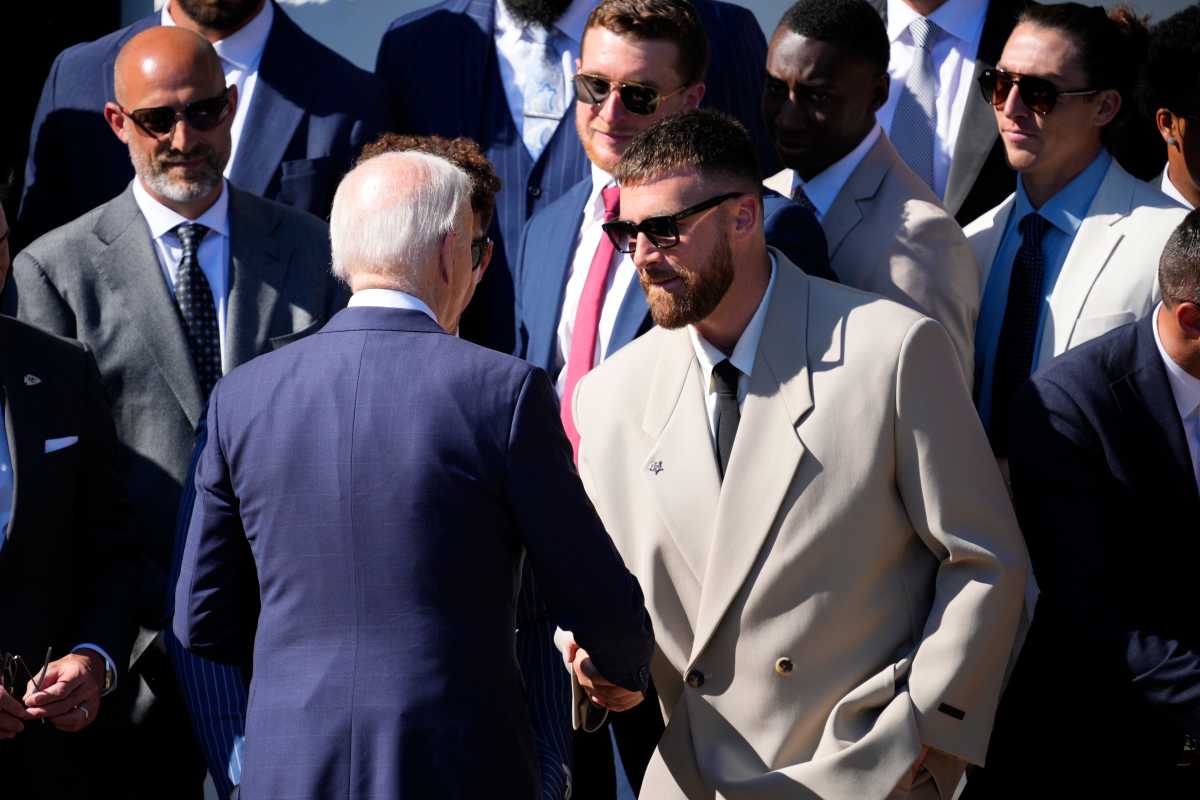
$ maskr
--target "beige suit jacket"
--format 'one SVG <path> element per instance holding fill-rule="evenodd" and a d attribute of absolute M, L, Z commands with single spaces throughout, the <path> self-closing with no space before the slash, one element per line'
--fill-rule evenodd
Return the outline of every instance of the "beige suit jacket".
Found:
<path fill-rule="evenodd" d="M 1152 310 L 1161 296 L 1157 280 L 1158 262 L 1167 239 L 1188 212 L 1156 188 L 1129 175 L 1114 159 L 1075 237 L 1049 299 L 1050 313 L 1045 316 L 1040 349 L 1035 356 L 1034 369 L 1068 350 L 1124 324 L 1141 318 Z M 968 225 L 965 231 L 982 271 L 982 283 L 984 287 L 1015 203 L 1015 194 Z"/>
<path fill-rule="evenodd" d="M 582 438 L 579 470 L 607 529 L 646 593 L 659 645 L 651 668 L 668 724 L 640 794 L 652 800 L 734 798 L 884 798 L 910 767 L 923 744 L 982 764 L 1021 609 L 1028 561 L 1009 501 L 964 383 L 944 379 L 957 362 L 941 326 L 889 300 L 804 275 L 776 251 L 777 275 L 726 478 L 718 476 L 701 375 L 687 331 L 655 328 L 589 374 L 577 387 L 574 409 Z"/>
<path fill-rule="evenodd" d="M 948 331 L 968 386 L 972 386 L 974 362 L 974 333 L 982 294 L 979 269 L 960 226 L 925 185 L 901 159 L 886 134 L 881 134 L 842 188 L 821 221 L 827 242 L 831 267 L 842 284 L 881 295 L 935 319 Z M 787 168 L 764 182 L 767 187 L 790 197 L 794 172 Z"/>

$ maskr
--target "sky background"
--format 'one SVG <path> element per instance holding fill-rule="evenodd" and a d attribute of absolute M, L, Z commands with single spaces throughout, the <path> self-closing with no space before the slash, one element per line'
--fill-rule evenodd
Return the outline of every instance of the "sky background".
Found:
<path fill-rule="evenodd" d="M 424 0 L 280 0 L 294 20 L 306 31 L 363 68 L 373 70 L 379 40 L 391 21 L 404 13 L 433 4 Z M 752 10 L 765 31 L 773 30 L 791 0 L 731 0 Z M 1134 0 L 1128 3 L 1141 13 L 1149 14 L 1153 22 L 1189 5 L 1188 0 Z M 151 12 L 156 5 L 161 6 L 161 0 L 122 0 L 123 23 L 128 24 Z"/>

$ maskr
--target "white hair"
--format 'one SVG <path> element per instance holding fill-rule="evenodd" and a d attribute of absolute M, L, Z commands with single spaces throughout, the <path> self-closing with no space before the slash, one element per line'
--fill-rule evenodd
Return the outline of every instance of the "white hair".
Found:
<path fill-rule="evenodd" d="M 425 265 L 435 260 L 443 239 L 453 229 L 465 206 L 469 207 L 471 186 L 470 179 L 464 171 L 442 157 L 415 151 L 384 153 L 367 159 L 348 174 L 338 187 L 332 207 L 330 229 L 333 275 L 348 283 L 352 273 L 369 273 L 392 279 L 401 287 L 418 288 L 426 281 L 418 272 Z"/>

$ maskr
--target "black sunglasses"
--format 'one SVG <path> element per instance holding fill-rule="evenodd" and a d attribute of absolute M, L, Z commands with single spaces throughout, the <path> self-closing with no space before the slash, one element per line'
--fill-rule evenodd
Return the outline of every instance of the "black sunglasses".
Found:
<path fill-rule="evenodd" d="M 131 119 L 135 124 L 149 135 L 160 138 L 171 134 L 178 120 L 185 119 L 193 129 L 203 132 L 211 130 L 225 120 L 230 108 L 228 86 L 219 95 L 187 104 L 182 110 L 166 106 L 137 109 L 130 111 L 119 105 L 122 112 Z"/>
<path fill-rule="evenodd" d="M 481 265 L 484 257 L 491 244 L 490 238 L 487 235 L 471 240 L 472 270 L 478 269 Z"/>
<path fill-rule="evenodd" d="M 1019 86 L 1021 100 L 1029 109 L 1043 116 L 1049 114 L 1055 107 L 1059 97 L 1084 96 L 1098 93 L 1100 89 L 1060 90 L 1046 78 L 1011 73 L 1000 69 L 985 69 L 979 79 L 979 85 L 985 100 L 998 109 L 1005 104 L 1014 85 Z"/>
<path fill-rule="evenodd" d="M 25 687 L 19 684 L 22 675 L 33 684 L 35 691 L 41 691 L 43 681 L 45 677 L 52 654 L 52 648 L 48 648 L 42 667 L 36 677 L 31 673 L 21 656 L 0 651 L 0 685 L 9 696 L 20 697 L 25 694 Z"/>
<path fill-rule="evenodd" d="M 719 195 L 671 215 L 656 216 L 648 218 L 639 223 L 621 220 L 617 220 L 603 224 L 602 228 L 618 252 L 629 254 L 634 252 L 638 234 L 643 233 L 656 248 L 665 249 L 676 246 L 680 242 L 678 223 L 686 218 L 715 207 L 729 199 L 740 197 L 745 193 L 731 192 Z"/>
<path fill-rule="evenodd" d="M 577 73 L 573 80 L 577 96 L 584 102 L 594 105 L 604 103 L 614 86 L 626 110 L 633 114 L 642 116 L 654 114 L 663 100 L 685 90 L 687 86 L 682 86 L 672 92 L 664 94 L 647 85 L 631 82 L 614 81 L 602 76 L 585 73 Z"/>

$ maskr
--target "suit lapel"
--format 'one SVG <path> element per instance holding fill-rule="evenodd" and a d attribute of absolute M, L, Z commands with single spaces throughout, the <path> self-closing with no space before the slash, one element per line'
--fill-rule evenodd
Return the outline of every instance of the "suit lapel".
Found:
<path fill-rule="evenodd" d="M 104 245 L 96 259 L 96 268 L 117 298 L 115 306 L 128 316 L 192 425 L 198 423 L 203 403 L 176 303 L 167 286 L 145 222 L 134 200 L 131 187 L 109 203 L 97 223 L 94 232 Z"/>
<path fill-rule="evenodd" d="M 653 325 L 644 290 L 635 276 L 624 295 L 615 320 L 605 357 L 610 357 L 624 346 L 630 343 Z"/>
<path fill-rule="evenodd" d="M 705 568 L 720 491 L 720 480 L 709 431 L 708 415 L 699 368 L 686 328 L 665 334 L 651 383 L 642 427 L 654 442 L 641 468 L 642 479 L 647 482 L 675 543 L 699 584 Z"/>
<path fill-rule="evenodd" d="M 8 353 L 3 360 L 4 406 L 4 419 L 10 458 L 12 463 L 13 499 L 8 528 L 0 555 L 11 550 L 12 534 L 21 531 L 17 517 L 29 503 L 33 489 L 42 483 L 37 478 L 44 455 L 44 442 L 38 440 L 42 426 L 37 424 L 39 407 L 39 390 L 45 391 L 44 384 L 25 386 L 23 360 L 18 354 Z"/>
<path fill-rule="evenodd" d="M 263 351 L 271 332 L 270 327 L 274 316 L 273 311 L 284 287 L 287 266 L 280 257 L 280 242 L 277 233 L 280 218 L 260 212 L 261 206 L 253 206 L 245 202 L 243 193 L 230 186 L 229 220 L 230 224 L 229 300 L 226 326 L 227 350 L 225 367 L 227 371 L 250 360 Z"/>
<path fill-rule="evenodd" d="M 1015 194 L 1008 197 L 1000 206 L 969 225 L 967 233 L 969 244 L 981 270 L 981 286 L 985 288 L 1010 215 L 1015 207 Z"/>
<path fill-rule="evenodd" d="M 1114 159 L 1075 237 L 1049 299 L 1050 313 L 1045 317 L 1038 363 L 1046 363 L 1054 356 L 1069 349 L 1074 328 L 1093 285 L 1105 268 L 1111 256 L 1124 236 L 1117 223 L 1130 213 L 1133 185 L 1121 179 L 1121 172 Z"/>
<path fill-rule="evenodd" d="M 304 115 L 314 82 L 303 78 L 304 73 L 297 70 L 297 59 L 303 57 L 303 47 L 294 24 L 280 8 L 276 7 L 271 29 L 262 55 L 258 76 L 244 125 L 245 132 L 264 132 L 260 135 L 243 135 L 239 141 L 234 168 L 229 180 L 246 191 L 260 195 L 266 192 Z"/>
<path fill-rule="evenodd" d="M 575 256 L 577 234 L 580 228 L 586 203 L 592 188 L 590 177 L 571 190 L 574 202 L 564 202 L 563 212 L 551 227 L 546 237 L 532 245 L 540 255 L 524 256 L 530 263 L 520 265 L 528 274 L 522 274 L 522 280 L 536 280 L 540 289 L 535 295 L 537 306 L 526 312 L 526 320 L 531 321 L 528 360 L 538 365 L 553 365 L 556 339 L 561 316 L 562 304 L 570 269 Z"/>
<path fill-rule="evenodd" d="M 813 407 L 807 352 L 808 279 L 778 253 L 776 280 L 727 472 L 720 491 L 714 535 L 707 558 L 692 658 L 698 657 L 721 622 L 730 605 L 751 572 L 783 508 L 783 504 L 806 449 L 796 428 Z"/>
<path fill-rule="evenodd" d="M 863 219 L 860 201 L 869 201 L 875 197 L 891 165 L 891 158 L 898 157 L 885 135 L 881 133 L 878 139 L 848 178 L 821 222 L 826 238 L 830 261 L 834 260 L 836 252 L 844 239 Z"/>

